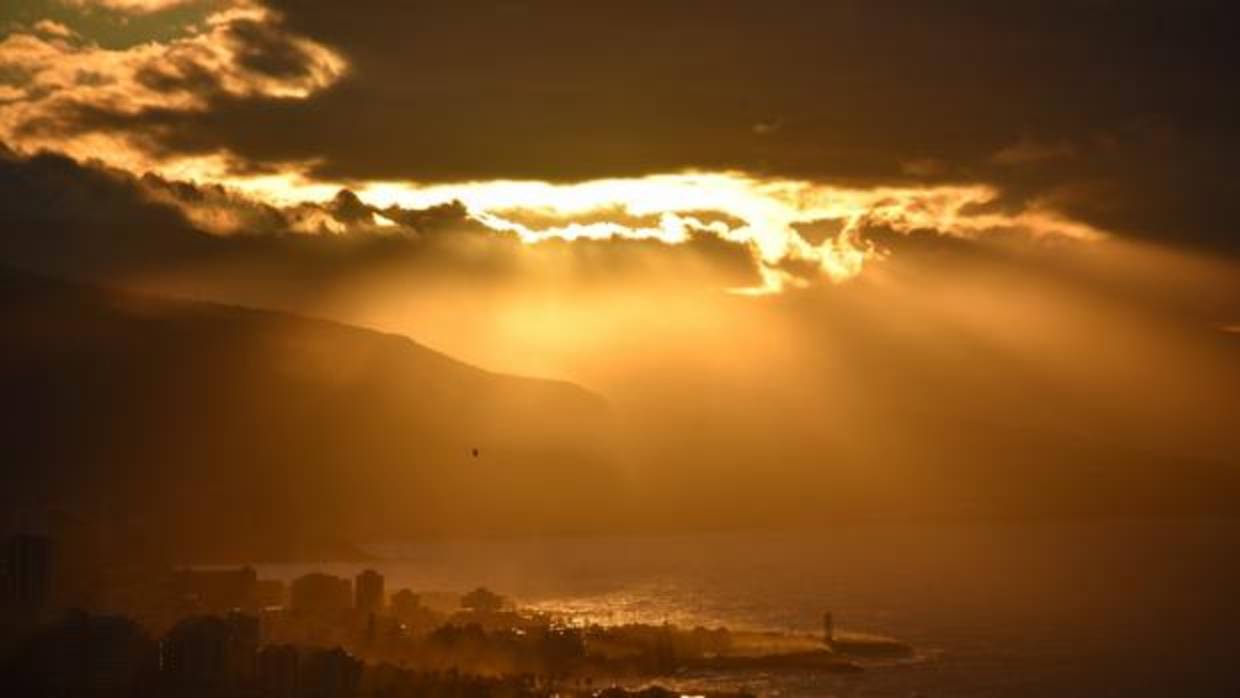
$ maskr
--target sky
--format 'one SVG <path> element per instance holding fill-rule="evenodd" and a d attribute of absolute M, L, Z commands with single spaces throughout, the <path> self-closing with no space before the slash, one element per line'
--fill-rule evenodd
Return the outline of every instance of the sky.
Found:
<path fill-rule="evenodd" d="M 762 277 L 750 293 L 852 276 L 879 253 L 858 234 L 872 223 L 966 238 L 999 233 L 1087 240 L 1115 235 L 1235 253 L 1229 224 L 1237 186 L 1230 128 L 1237 114 L 1234 90 L 1226 89 L 1231 64 L 1225 4 L 1005 3 L 1000 9 L 988 3 L 704 3 L 337 3 L 282 0 L 17 0 L 0 13 L 4 36 L 0 49 L 0 138 L 17 153 L 53 152 L 179 182 L 224 186 L 259 203 L 281 207 L 327 200 L 346 187 L 374 208 L 422 208 L 457 200 L 481 223 L 527 240 L 626 237 L 684 243 L 698 233 L 751 248 Z M 189 217 L 213 232 L 247 231 L 253 225 L 223 203 L 179 202 Z M 314 215 L 288 224 L 297 230 L 343 232 L 358 221 Z M 359 222 L 397 232 L 399 220 L 381 214 Z M 831 230 L 806 236 L 801 225 Z"/>
<path fill-rule="evenodd" d="M 992 460 L 1032 440 L 1039 456 L 1070 447 L 1083 463 L 1104 450 L 1114 459 L 1235 464 L 1234 415 L 1240 333 L 1238 93 L 1234 88 L 1234 8 L 1223 2 L 790 2 L 336 2 L 305 0 L 9 0 L 0 10 L 0 202 L 11 225 L 0 251 L 7 264 L 154 292 L 298 312 L 399 333 L 488 369 L 574 380 L 613 399 L 641 428 L 662 433 L 652 450 L 681 455 L 729 433 L 712 451 L 724 459 L 813 465 L 824 449 L 848 462 Z"/>

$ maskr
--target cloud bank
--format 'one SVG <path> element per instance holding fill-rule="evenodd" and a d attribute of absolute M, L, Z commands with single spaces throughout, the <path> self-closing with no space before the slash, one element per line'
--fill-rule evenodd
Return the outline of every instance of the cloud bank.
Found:
<path fill-rule="evenodd" d="M 677 245 L 706 234 L 750 249 L 762 279 L 748 290 L 771 291 L 826 279 L 844 279 L 888 253 L 857 234 L 872 225 L 959 237 L 1002 235 L 1091 240 L 1109 235 L 1233 254 L 1234 140 L 1220 137 L 1237 114 L 1234 90 L 1225 89 L 1228 38 L 1219 33 L 1215 7 L 1197 4 L 1182 12 L 1070 2 L 1073 22 L 1053 22 L 1037 3 L 1007 3 L 1000 9 L 961 4 L 943 8 L 723 3 L 707 16 L 685 7 L 559 3 L 350 4 L 284 0 L 210 2 L 201 20 L 176 18 L 176 36 L 103 47 L 72 17 L 26 23 L 0 40 L 0 139 L 24 156 L 47 150 L 166 181 L 162 196 L 202 229 L 214 232 L 371 232 L 400 229 L 400 211 L 461 203 L 475 222 L 525 241 L 643 239 Z M 68 5 L 149 14 L 180 2 L 110 0 Z M 324 212 L 343 188 L 372 211 L 346 220 Z M 176 196 L 178 184 L 215 194 Z M 1147 89 L 1130 89 L 1130 75 L 1142 75 Z"/>

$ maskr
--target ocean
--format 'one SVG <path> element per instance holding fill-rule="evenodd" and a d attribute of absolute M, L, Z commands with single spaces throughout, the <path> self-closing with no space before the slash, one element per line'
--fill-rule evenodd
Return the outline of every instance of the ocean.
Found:
<path fill-rule="evenodd" d="M 660 682 L 690 692 L 694 688 L 742 688 L 766 696 L 1240 696 L 1240 520 L 1176 519 L 970 525 L 852 525 L 812 531 L 740 532 L 663 536 L 581 537 L 432 541 L 368 546 L 381 559 L 371 563 L 275 564 L 258 566 L 261 576 L 291 579 L 311 569 L 351 575 L 370 566 L 386 575 L 388 589 L 461 592 L 482 585 L 511 597 L 521 605 L 556 612 L 582 622 L 670 622 L 681 625 L 819 633 L 824 612 L 831 611 L 840 632 L 892 637 L 915 646 L 912 659 L 864 661 L 866 672 L 855 675 L 800 673 L 684 675 Z"/>

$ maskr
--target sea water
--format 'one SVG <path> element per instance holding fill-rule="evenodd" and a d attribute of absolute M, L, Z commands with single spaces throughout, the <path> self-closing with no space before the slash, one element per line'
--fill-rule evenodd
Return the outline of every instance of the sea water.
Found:
<path fill-rule="evenodd" d="M 764 696 L 1240 696 L 1240 520 L 1170 519 L 1054 523 L 855 525 L 808 531 L 743 532 L 650 536 L 445 540 L 368 546 L 379 559 L 370 563 L 280 564 L 259 566 L 260 576 L 290 579 L 314 569 L 348 576 L 370 566 L 386 575 L 388 589 L 461 592 L 482 585 L 512 597 L 519 605 L 555 612 L 574 622 L 624 623 L 639 622 L 807 633 L 820 633 L 823 612 L 832 611 L 838 632 L 888 636 L 914 645 L 915 655 L 906 659 L 865 661 L 866 672 L 856 675 L 797 673 L 682 675 L 661 682 L 681 688 L 742 688 Z"/>

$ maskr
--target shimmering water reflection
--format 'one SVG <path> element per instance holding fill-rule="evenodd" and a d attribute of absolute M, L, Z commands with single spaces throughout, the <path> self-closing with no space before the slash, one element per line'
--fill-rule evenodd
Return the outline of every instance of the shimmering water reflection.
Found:
<path fill-rule="evenodd" d="M 1145 521 L 969 526 L 858 526 L 803 533 L 736 533 L 683 536 L 431 541 L 371 546 L 390 589 L 461 591 L 482 584 L 516 598 L 522 605 L 562 614 L 573 621 L 612 624 L 637 622 L 815 633 L 823 612 L 831 609 L 843 631 L 896 637 L 916 646 L 914 660 L 876 663 L 860 676 L 773 675 L 676 677 L 675 683 L 688 689 L 739 685 L 763 695 L 808 696 L 968 695 L 973 696 L 1240 695 L 1240 654 L 1233 630 L 1240 627 L 1240 524 L 1236 521 Z M 350 575 L 367 565 L 341 563 L 321 565 L 262 565 L 259 573 L 288 579 L 314 568 Z"/>

